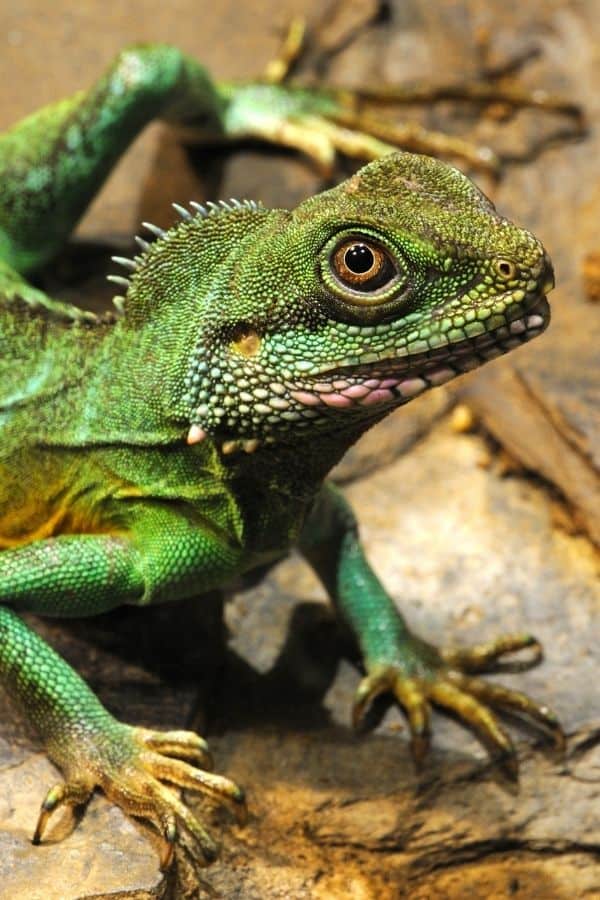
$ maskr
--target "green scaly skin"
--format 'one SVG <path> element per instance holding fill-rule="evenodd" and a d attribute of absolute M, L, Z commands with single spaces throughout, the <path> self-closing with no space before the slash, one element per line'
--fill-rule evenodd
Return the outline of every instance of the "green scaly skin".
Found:
<path fill-rule="evenodd" d="M 530 636 L 514 635 L 468 651 L 440 651 L 412 634 L 364 557 L 353 513 L 341 495 L 322 480 L 351 444 L 371 425 L 412 397 L 536 336 L 547 324 L 551 267 L 535 237 L 503 219 L 465 175 L 433 158 L 397 153 L 372 163 L 348 181 L 293 210 L 267 210 L 249 202 L 193 209 L 129 264 L 118 316 L 101 318 L 50 299 L 22 277 L 54 256 L 120 153 L 153 116 L 202 126 L 210 139 L 233 139 L 245 133 L 306 147 L 328 135 L 334 153 L 332 96 L 273 85 L 215 85 L 201 67 L 172 47 L 151 46 L 126 49 L 96 86 L 30 117 L 0 139 L 0 600 L 0 676 L 38 730 L 65 779 L 45 799 L 35 837 L 39 841 L 48 817 L 59 804 L 82 804 L 97 786 L 128 812 L 151 820 L 164 838 L 160 864 L 168 866 L 180 828 L 200 862 L 214 859 L 216 845 L 165 781 L 216 796 L 243 815 L 243 793 L 230 781 L 207 771 L 210 761 L 204 740 L 189 732 L 157 733 L 116 722 L 83 682 L 10 608 L 54 616 L 91 615 L 125 603 L 142 605 L 199 595 L 284 556 L 295 543 L 318 573 L 360 647 L 366 673 L 357 693 L 356 720 L 376 693 L 391 691 L 408 716 L 417 762 L 427 747 L 430 702 L 456 712 L 514 770 L 514 748 L 487 705 L 523 713 L 562 740 L 555 716 L 525 696 L 471 677 L 503 654 L 538 644 Z M 383 268 L 375 281 L 348 283 L 343 246 L 362 242 Z M 354 143 L 376 156 L 384 146 L 357 132 Z"/>

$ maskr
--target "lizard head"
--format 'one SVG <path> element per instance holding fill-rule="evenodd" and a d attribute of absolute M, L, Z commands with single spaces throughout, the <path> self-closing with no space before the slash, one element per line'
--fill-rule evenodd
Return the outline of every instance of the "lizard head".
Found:
<path fill-rule="evenodd" d="M 330 431 L 359 430 L 400 404 L 522 344 L 542 332 L 550 318 L 545 295 L 554 285 L 551 265 L 542 245 L 532 234 L 501 217 L 477 187 L 455 168 L 426 156 L 398 153 L 369 164 L 346 182 L 301 204 L 294 212 L 257 210 L 263 224 L 253 229 L 249 240 L 240 241 L 224 274 L 219 303 L 207 311 L 201 337 L 189 366 L 188 387 L 192 426 L 190 443 L 207 433 L 220 438 L 231 448 L 255 449 L 257 441 L 288 441 L 317 428 Z"/>

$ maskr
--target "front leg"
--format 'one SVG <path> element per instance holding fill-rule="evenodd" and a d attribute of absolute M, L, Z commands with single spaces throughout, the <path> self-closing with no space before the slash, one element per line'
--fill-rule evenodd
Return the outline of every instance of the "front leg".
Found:
<path fill-rule="evenodd" d="M 204 827 L 168 785 L 195 790 L 229 805 L 242 821 L 245 809 L 242 791 L 228 779 L 210 772 L 211 763 L 206 742 L 194 733 L 182 731 L 160 732 L 130 726 L 117 720 L 105 709 L 80 676 L 12 611 L 0 605 L 0 680 L 42 737 L 50 758 L 62 771 L 66 780 L 50 790 L 43 803 L 33 842 L 40 841 L 49 816 L 58 806 L 84 804 L 95 788 L 101 788 L 109 799 L 128 813 L 151 821 L 162 836 L 161 867 L 170 864 L 178 832 L 199 864 L 210 862 L 216 855 L 216 846 Z M 0 599 L 18 608 L 44 614 L 66 616 L 92 615 L 124 603 L 147 603 L 197 592 L 223 580 L 236 566 L 237 550 L 212 531 L 165 507 L 140 504 L 133 512 L 129 529 L 117 535 L 68 535 L 0 552 Z"/>
<path fill-rule="evenodd" d="M 510 775 L 517 777 L 518 767 L 514 744 L 489 707 L 525 716 L 550 733 L 560 748 L 565 741 L 558 720 L 548 707 L 539 705 L 522 693 L 473 677 L 473 673 L 489 671 L 500 657 L 527 647 L 540 651 L 538 642 L 529 635 L 507 635 L 490 643 L 463 650 L 439 649 L 413 634 L 366 560 L 359 538 L 357 523 L 352 510 L 339 491 L 330 485 L 325 485 L 312 508 L 301 535 L 300 548 L 324 584 L 342 618 L 350 627 L 360 647 L 366 673 L 358 688 L 354 710 L 354 723 L 359 724 L 369 704 L 380 693 L 391 692 L 407 716 L 412 737 L 411 746 L 415 764 L 419 767 L 428 748 L 430 732 L 430 703 L 450 711 L 473 729 L 494 758 L 499 760 Z"/>
<path fill-rule="evenodd" d="M 180 123 L 191 118 L 213 135 L 223 134 L 222 113 L 226 102 L 204 67 L 175 47 L 159 44 L 132 45 L 121 51 L 103 75 L 89 88 L 41 109 L 16 124 L 0 138 L 0 256 L 18 272 L 25 274 L 49 261 L 58 251 L 119 158 L 146 125 L 157 117 Z"/>

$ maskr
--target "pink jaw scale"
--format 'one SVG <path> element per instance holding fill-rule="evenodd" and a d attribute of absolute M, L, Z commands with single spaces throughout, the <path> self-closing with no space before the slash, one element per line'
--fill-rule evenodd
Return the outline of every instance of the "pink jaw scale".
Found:
<path fill-rule="evenodd" d="M 371 390 L 359 403 L 361 406 L 372 405 L 388 401 L 394 401 L 394 395 L 391 391 L 379 388 Z"/>
<path fill-rule="evenodd" d="M 310 393 L 305 391 L 292 391 L 291 396 L 300 403 L 304 405 L 311 406 L 317 405 L 321 403 L 321 398 L 315 394 Z"/>
<path fill-rule="evenodd" d="M 343 395 L 352 399 L 359 399 L 363 397 L 369 393 L 369 388 L 361 384 L 354 384 L 347 388 L 343 391 Z"/>
<path fill-rule="evenodd" d="M 346 408 L 353 405 L 352 399 L 339 393 L 331 393 L 322 395 L 322 402 L 331 407 L 338 408 Z"/>

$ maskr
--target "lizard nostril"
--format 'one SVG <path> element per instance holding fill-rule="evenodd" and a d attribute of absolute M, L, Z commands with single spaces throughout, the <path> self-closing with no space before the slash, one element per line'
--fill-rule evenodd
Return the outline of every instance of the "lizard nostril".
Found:
<path fill-rule="evenodd" d="M 507 281 L 515 278 L 517 274 L 517 267 L 512 261 L 505 259 L 498 259 L 494 261 L 494 268 L 496 273 L 502 281 Z"/>

